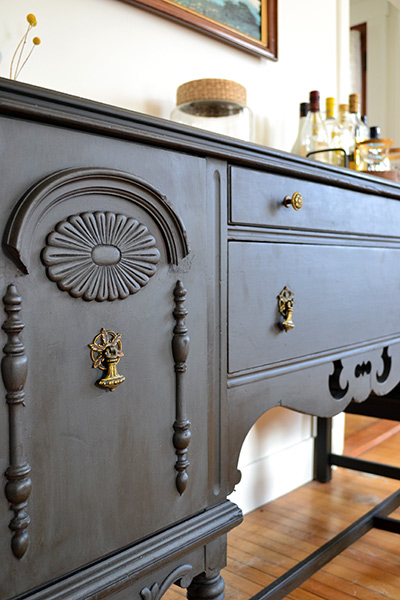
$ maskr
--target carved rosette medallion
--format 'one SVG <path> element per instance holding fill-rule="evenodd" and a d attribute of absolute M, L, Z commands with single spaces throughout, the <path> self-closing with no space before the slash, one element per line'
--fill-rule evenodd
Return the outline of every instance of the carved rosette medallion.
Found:
<path fill-rule="evenodd" d="M 148 283 L 150 277 L 154 275 L 160 256 L 154 237 L 150 234 L 146 226 L 131 217 L 110 212 L 87 212 L 77 215 L 73 215 L 57 224 L 54 231 L 47 237 L 47 244 L 42 253 L 42 257 L 49 279 L 55 282 L 62 291 L 67 291 L 74 297 L 81 298 L 87 301 L 111 301 L 124 298 L 137 292 Z"/>

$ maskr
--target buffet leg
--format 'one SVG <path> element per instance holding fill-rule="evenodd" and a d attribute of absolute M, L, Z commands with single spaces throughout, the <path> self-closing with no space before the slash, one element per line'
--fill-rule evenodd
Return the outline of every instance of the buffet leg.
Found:
<path fill-rule="evenodd" d="M 208 576 L 204 574 L 195 577 L 187 590 L 187 596 L 188 600 L 223 600 L 225 595 L 224 592 L 225 584 L 223 578 L 219 573 Z"/>

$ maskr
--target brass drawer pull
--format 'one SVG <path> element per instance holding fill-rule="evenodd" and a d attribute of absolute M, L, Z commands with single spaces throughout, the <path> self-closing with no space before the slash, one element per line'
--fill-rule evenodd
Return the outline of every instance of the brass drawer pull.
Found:
<path fill-rule="evenodd" d="M 120 359 L 124 355 L 122 351 L 121 334 L 102 328 L 101 332 L 94 338 L 93 343 L 89 344 L 91 351 L 91 356 L 93 363 L 93 368 L 98 368 L 107 372 L 105 376 L 98 381 L 98 385 L 105 389 L 112 391 L 125 380 L 125 377 L 117 372 L 117 365 Z"/>
<path fill-rule="evenodd" d="M 285 286 L 278 296 L 278 306 L 280 314 L 284 317 L 284 321 L 281 322 L 281 327 L 287 332 L 295 327 L 292 318 L 294 307 L 294 293 L 292 292 Z"/>
<path fill-rule="evenodd" d="M 285 197 L 283 201 L 284 206 L 288 208 L 291 207 L 296 211 L 301 209 L 303 205 L 303 199 L 300 193 L 299 192 L 295 192 L 290 196 L 285 196 Z"/>

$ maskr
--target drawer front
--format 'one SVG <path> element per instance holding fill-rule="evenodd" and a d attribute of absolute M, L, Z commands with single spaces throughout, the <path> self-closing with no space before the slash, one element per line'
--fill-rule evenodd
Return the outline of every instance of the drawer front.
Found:
<path fill-rule="evenodd" d="M 230 173 L 230 220 L 232 224 L 292 229 L 308 231 L 313 230 L 319 231 L 340 232 L 398 237 L 399 233 L 397 225 L 399 216 L 400 206 L 398 201 L 313 182 L 244 168 L 232 167 Z M 286 196 L 291 197 L 296 191 L 302 195 L 303 205 L 299 211 L 282 204 Z"/>
<path fill-rule="evenodd" d="M 391 336 L 400 331 L 400 304 L 396 301 L 400 288 L 400 250 L 392 249 L 359 247 L 303 245 L 254 242 L 229 242 L 229 372 L 233 373 L 277 363 L 293 363 L 300 358 L 312 355 L 316 358 L 325 352 Z M 286 286 L 294 293 L 293 329 L 285 333 L 280 324 L 284 319 L 278 311 L 278 295 Z"/>

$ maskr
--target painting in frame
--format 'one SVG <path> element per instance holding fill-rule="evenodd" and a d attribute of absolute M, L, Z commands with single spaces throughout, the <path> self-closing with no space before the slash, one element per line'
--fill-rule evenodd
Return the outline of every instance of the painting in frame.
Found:
<path fill-rule="evenodd" d="M 277 60 L 277 0 L 122 0 L 128 3 L 166 17 L 254 54 Z"/>

